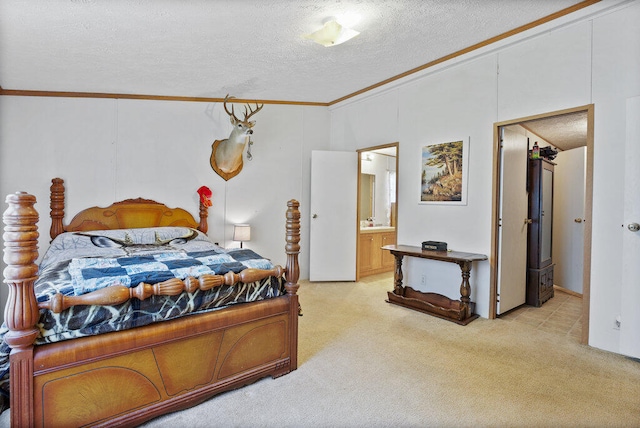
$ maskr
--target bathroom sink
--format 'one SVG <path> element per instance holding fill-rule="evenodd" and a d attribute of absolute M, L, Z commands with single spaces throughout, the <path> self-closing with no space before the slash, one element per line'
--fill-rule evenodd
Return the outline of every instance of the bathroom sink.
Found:
<path fill-rule="evenodd" d="M 361 227 L 359 231 L 364 232 L 371 231 L 369 232 L 394 231 L 395 229 L 396 228 L 390 226 L 364 226 L 366 227 Z"/>

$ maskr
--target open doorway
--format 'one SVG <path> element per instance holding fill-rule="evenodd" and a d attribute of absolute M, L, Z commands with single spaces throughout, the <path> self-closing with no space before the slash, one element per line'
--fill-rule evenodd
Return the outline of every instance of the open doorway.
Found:
<path fill-rule="evenodd" d="M 502 297 L 507 298 L 509 293 L 515 293 L 515 306 L 524 286 L 521 259 L 510 246 L 522 248 L 522 240 L 532 224 L 528 211 L 525 215 L 515 207 L 515 198 L 522 200 L 523 189 L 529 189 L 529 151 L 536 137 L 557 148 L 560 153 L 584 146 L 584 214 L 571 219 L 582 228 L 583 242 L 578 254 L 582 265 L 581 272 L 582 316 L 581 342 L 588 344 L 591 224 L 593 160 L 593 105 L 580 107 L 497 123 L 494 126 L 493 186 L 492 256 L 489 318 L 495 318 L 504 311 L 500 307 Z M 517 196 L 513 198 L 509 185 L 514 187 Z"/>
<path fill-rule="evenodd" d="M 395 265 L 394 257 L 387 251 L 382 251 L 381 246 L 395 244 L 397 233 L 397 197 L 398 142 L 391 144 L 371 147 L 358 150 L 358 179 L 357 234 L 356 281 L 362 277 L 392 271 Z"/>

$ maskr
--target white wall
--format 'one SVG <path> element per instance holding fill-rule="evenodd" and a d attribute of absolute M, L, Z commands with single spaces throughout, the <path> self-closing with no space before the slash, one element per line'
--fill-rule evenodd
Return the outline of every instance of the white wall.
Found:
<path fill-rule="evenodd" d="M 23 189 L 36 195 L 41 216 L 42 250 L 48 242 L 48 190 L 52 176 L 64 177 L 68 190 L 67 213 L 88 205 L 104 205 L 123 198 L 145 196 L 176 206 L 191 206 L 197 215 L 195 189 L 204 184 L 212 188 L 214 195 L 209 221 L 210 235 L 224 245 L 231 245 L 231 224 L 242 220 L 253 225 L 251 247 L 277 262 L 283 263 L 285 201 L 296 197 L 302 204 L 302 277 L 308 277 L 308 228 L 304 223 L 309 204 L 310 150 L 352 150 L 399 141 L 398 243 L 418 245 L 425 239 L 444 240 L 455 250 L 489 254 L 491 249 L 491 219 L 493 123 L 526 116 L 595 103 L 595 137 L 590 336 L 590 345 L 616 352 L 620 350 L 620 334 L 611 328 L 613 317 L 621 312 L 621 302 L 629 293 L 621 282 L 623 179 L 625 100 L 640 93 L 640 1 L 625 2 L 618 8 L 606 0 L 575 13 L 344 102 L 330 108 L 268 105 L 256 116 L 254 158 L 238 176 L 225 183 L 209 166 L 211 142 L 226 137 L 231 128 L 221 106 L 203 103 L 65 98 L 0 97 L 0 195 Z M 469 140 L 468 200 L 465 206 L 419 205 L 420 150 L 423 145 L 460 139 Z M 427 270 L 436 272 L 428 279 L 429 287 L 442 286 L 441 292 L 455 296 L 460 285 L 458 267 L 411 259 L 405 279 L 410 282 Z M 481 316 L 488 316 L 490 261 L 474 264 L 471 277 L 472 297 Z"/>
<path fill-rule="evenodd" d="M 490 189 L 492 164 L 491 148 L 493 131 L 491 125 L 496 119 L 495 109 L 486 109 L 486 100 L 496 100 L 496 58 L 486 57 L 451 69 L 446 73 L 437 73 L 401 87 L 396 90 L 332 110 L 332 146 L 344 145 L 344 149 L 366 147 L 399 141 L 398 242 L 402 244 L 418 245 L 425 240 L 447 241 L 450 248 L 462 251 L 490 254 L 490 228 L 478 227 L 483 224 L 490 225 L 491 201 L 483 189 Z M 420 205 L 420 156 L 423 145 L 469 139 L 469 173 L 467 206 L 438 205 Z M 480 313 L 488 313 L 488 293 L 489 263 L 473 265 L 471 278 L 473 291 L 472 299 L 477 303 Z M 440 265 L 435 270 L 447 270 L 452 275 L 435 275 L 427 279 L 430 290 L 453 296 L 458 293 L 461 279 L 458 265 Z M 405 277 L 409 282 L 418 275 L 435 273 L 433 268 L 422 268 L 431 264 L 427 260 L 407 259 L 405 265 L 407 272 Z M 356 123 L 364 117 L 372 117 L 366 126 Z M 483 147 L 482 141 L 490 143 Z"/>
<path fill-rule="evenodd" d="M 626 99 L 640 94 L 640 2 L 634 1 L 631 6 L 593 21 L 593 48 L 592 87 L 595 110 L 594 184 L 593 193 L 594 202 L 593 213 L 590 343 L 605 349 L 616 351 L 620 348 L 619 331 L 612 328 L 615 317 L 621 314 L 621 302 L 631 296 L 630 289 L 640 285 L 640 278 L 622 285 L 623 254 L 622 249 L 623 231 L 624 179 Z M 640 332 L 635 331 L 635 338 L 640 341 Z"/>
<path fill-rule="evenodd" d="M 308 210 L 309 162 L 311 149 L 327 149 L 329 141 L 329 114 L 325 107 L 266 105 L 255 117 L 253 161 L 246 161 L 240 174 L 226 182 L 213 171 L 209 162 L 212 141 L 227 137 L 232 127 L 221 104 L 187 102 L 70 98 L 11 97 L 3 95 L 0 100 L 0 194 L 4 195 L 22 190 L 34 194 L 38 201 L 40 239 L 39 246 L 41 255 L 49 243 L 49 188 L 53 177 L 63 177 L 67 191 L 66 221 L 82 207 L 102 206 L 127 198 L 144 197 L 187 209 L 198 218 L 198 187 L 205 184 L 213 190 L 212 205 L 209 211 L 209 236 L 224 246 L 238 246 L 232 241 L 233 223 L 246 222 L 252 224 L 252 241 L 246 245 L 279 264 L 285 265 L 285 220 L 286 202 L 293 197 L 302 203 L 301 276 L 308 279 L 308 228 L 304 221 Z M 6 301 L 7 289 L 1 286 L 2 309 Z"/>
<path fill-rule="evenodd" d="M 557 22 L 558 28 L 537 28 L 499 46 L 451 61 L 406 81 L 396 82 L 376 91 L 342 103 L 331 108 L 331 148 L 337 150 L 347 150 L 399 141 L 398 243 L 418 246 L 423 239 L 445 240 L 452 249 L 490 255 L 491 247 L 491 223 L 493 123 L 595 103 L 595 133 L 593 239 L 591 286 L 590 345 L 616 352 L 620 350 L 619 335 L 612 328 L 613 315 L 620 313 L 624 290 L 621 284 L 621 217 L 623 205 L 623 170 L 625 99 L 640 94 L 640 2 L 636 1 L 590 15 L 588 10 L 577 22 Z M 466 206 L 419 205 L 420 147 L 427 144 L 456 140 L 470 138 L 468 201 Z M 411 258 L 406 264 L 405 283 L 420 286 L 422 274 L 427 274 L 427 287 L 455 298 L 460 283 L 458 267 Z M 489 262 L 474 263 L 472 274 L 472 298 L 480 315 L 486 317 L 489 309 Z M 600 7 L 612 6 L 605 1 Z"/>

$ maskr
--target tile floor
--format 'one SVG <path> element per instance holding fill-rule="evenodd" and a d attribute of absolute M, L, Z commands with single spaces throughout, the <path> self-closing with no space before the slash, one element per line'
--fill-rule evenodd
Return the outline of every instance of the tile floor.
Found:
<path fill-rule="evenodd" d="M 553 297 L 538 308 L 524 305 L 499 317 L 505 320 L 526 323 L 536 327 L 541 330 L 566 336 L 573 341 L 580 342 L 582 326 L 582 299 L 581 297 L 568 294 L 560 290 L 556 289 Z"/>

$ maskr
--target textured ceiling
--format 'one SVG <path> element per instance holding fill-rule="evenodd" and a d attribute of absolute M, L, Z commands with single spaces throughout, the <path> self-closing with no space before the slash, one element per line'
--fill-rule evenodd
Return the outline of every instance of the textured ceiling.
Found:
<path fill-rule="evenodd" d="M 6 90 L 79 92 L 217 98 L 229 93 L 241 99 L 277 100 L 292 102 L 328 103 L 577 4 L 581 0 L 297 0 L 1 0 L 0 5 L 0 86 Z M 362 34 L 343 45 L 326 48 L 301 37 L 318 29 L 328 17 L 357 17 L 352 27 Z"/>
<path fill-rule="evenodd" d="M 579 147 L 586 146 L 587 142 L 587 113 L 584 111 L 525 122 L 521 124 L 524 127 L 556 147 L 561 150 L 568 150 Z"/>

